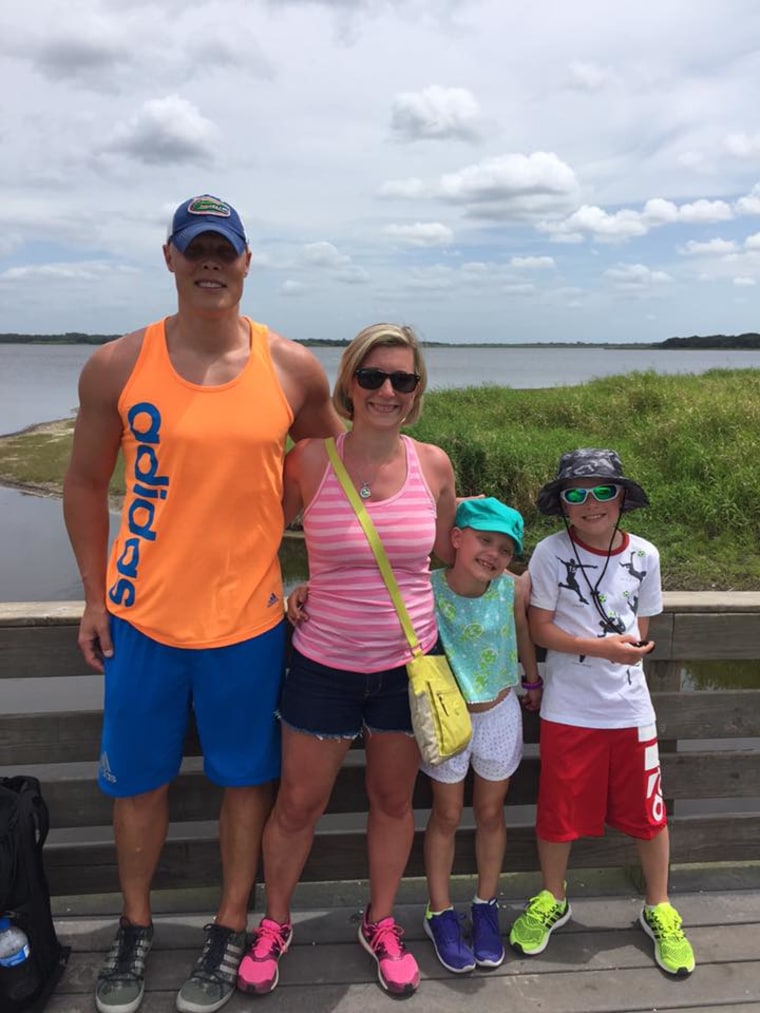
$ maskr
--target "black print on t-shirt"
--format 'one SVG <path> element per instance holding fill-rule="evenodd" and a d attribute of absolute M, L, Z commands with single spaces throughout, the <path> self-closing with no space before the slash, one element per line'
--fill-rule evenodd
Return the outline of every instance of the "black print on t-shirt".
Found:
<path fill-rule="evenodd" d="M 630 553 L 630 561 L 627 563 L 620 563 L 619 565 L 628 571 L 630 575 L 636 579 L 641 583 L 648 572 L 644 570 L 639 571 L 635 569 L 634 560 L 634 556 L 639 555 L 643 555 L 643 553 L 632 551 Z"/>
<path fill-rule="evenodd" d="M 577 577 L 578 571 L 588 569 L 597 569 L 598 567 L 593 564 L 580 564 L 576 559 L 566 560 L 557 557 L 566 570 L 566 583 L 559 582 L 559 587 L 563 587 L 577 594 L 581 603 L 589 604 L 588 600 L 583 596 Z"/>

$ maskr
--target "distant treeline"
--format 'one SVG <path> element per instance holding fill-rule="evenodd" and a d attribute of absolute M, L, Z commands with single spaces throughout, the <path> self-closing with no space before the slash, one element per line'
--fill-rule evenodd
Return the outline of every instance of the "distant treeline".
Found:
<path fill-rule="evenodd" d="M 760 349 L 760 333 L 750 332 L 738 335 L 722 335 L 671 337 L 661 342 L 643 343 L 609 344 L 604 347 L 639 347 L 645 343 L 647 348 L 678 349 Z M 118 338 L 119 334 L 104 335 L 67 332 L 63 334 L 34 334 L 0 333 L 0 343 L 35 344 L 77 344 L 100 345 Z M 553 342 L 507 342 L 489 343 L 485 342 L 467 343 L 471 347 L 601 347 L 599 342 Z M 344 347 L 350 343 L 347 339 L 308 339 L 296 339 L 305 346 Z M 423 341 L 425 347 L 445 347 L 449 343 L 430 341 Z"/>
<path fill-rule="evenodd" d="M 101 345 L 122 336 L 118 334 L 107 335 L 87 334 L 76 332 L 67 332 L 63 334 L 37 334 L 31 335 L 27 334 L 7 333 L 0 334 L 0 343 L 47 344 L 78 344 Z"/>
<path fill-rule="evenodd" d="M 63 334 L 34 334 L 0 333 L 0 343 L 23 344 L 54 344 L 58 345 L 71 344 L 101 345 L 120 337 L 121 334 L 102 335 L 98 334 L 88 334 L 77 332 L 67 332 Z M 306 339 L 299 342 L 305 345 L 324 346 L 344 346 L 348 344 L 348 340 L 334 340 Z"/>
<path fill-rule="evenodd" d="M 737 335 L 717 335 L 682 337 L 672 337 L 660 343 L 659 347 L 670 349 L 677 348 L 720 349 L 755 349 L 760 348 L 760 334 L 753 332 Z"/>

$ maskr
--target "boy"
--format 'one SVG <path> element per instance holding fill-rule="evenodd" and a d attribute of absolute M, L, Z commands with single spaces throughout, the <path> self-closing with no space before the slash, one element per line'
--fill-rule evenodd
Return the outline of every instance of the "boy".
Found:
<path fill-rule="evenodd" d="M 642 659 L 655 645 L 647 639 L 649 618 L 662 610 L 658 551 L 652 544 L 619 528 L 621 513 L 649 505 L 640 485 L 625 476 L 617 453 L 607 449 L 580 449 L 561 455 L 557 477 L 542 488 L 536 503 L 541 514 L 562 516 L 565 529 L 539 542 L 530 562 L 530 630 L 535 644 L 547 647 L 546 682 L 541 708 L 541 767 L 536 832 L 544 887 L 512 925 L 509 943 L 522 954 L 535 955 L 546 949 L 551 932 L 571 919 L 571 909 L 565 895 L 565 877 L 572 841 L 583 836 L 602 836 L 607 823 L 635 839 L 646 884 L 646 900 L 638 922 L 653 941 L 655 962 L 667 973 L 682 978 L 695 970 L 694 953 L 681 928 L 681 919 L 667 898 L 669 839 L 661 787 L 654 712 L 642 668 Z"/>
<path fill-rule="evenodd" d="M 432 579 L 440 638 L 469 709 L 473 725 L 473 738 L 466 750 L 436 766 L 421 765 L 432 781 L 433 805 L 426 832 L 424 849 L 429 900 L 423 924 L 441 964 L 453 973 L 466 973 L 478 967 L 498 967 L 504 958 L 496 896 L 506 845 L 504 802 L 511 776 L 520 762 L 522 751 L 522 723 L 520 705 L 514 690 L 518 680 L 518 652 L 525 671 L 526 707 L 539 708 L 541 682 L 529 633 L 523 584 L 505 572 L 514 555 L 522 552 L 523 519 L 519 513 L 494 498 L 464 500 L 458 507 L 451 538 L 456 554 L 452 567 L 432 572 Z M 477 892 L 472 905 L 472 947 L 465 942 L 460 918 L 450 901 L 449 882 L 454 859 L 455 837 L 463 806 L 465 776 L 471 763 L 474 771 L 473 808 L 476 824 Z"/>

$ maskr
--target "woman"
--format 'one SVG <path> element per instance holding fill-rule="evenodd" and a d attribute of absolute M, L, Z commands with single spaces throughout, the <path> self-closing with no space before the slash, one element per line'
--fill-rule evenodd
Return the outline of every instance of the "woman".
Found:
<path fill-rule="evenodd" d="M 359 942 L 377 961 L 380 986 L 394 995 L 409 995 L 419 986 L 418 964 L 402 943 L 402 931 L 391 916 L 395 895 L 408 859 L 414 833 L 412 794 L 421 757 L 412 733 L 405 663 L 412 655 L 368 542 L 328 460 L 323 440 L 301 441 L 286 458 L 284 504 L 287 523 L 302 509 L 309 563 L 308 615 L 303 608 L 304 592 L 291 597 L 290 616 L 302 620 L 295 629 L 293 656 L 280 708 L 283 731 L 283 769 L 278 797 L 263 837 L 267 911 L 239 968 L 238 987 L 257 995 L 273 991 L 278 981 L 278 961 L 291 942 L 290 901 L 312 845 L 315 825 L 325 809 L 339 769 L 354 737 L 365 733 L 370 897 L 359 932 Z M 455 480 L 450 460 L 441 449 L 400 434 L 420 416 L 427 372 L 412 329 L 381 323 L 361 331 L 344 352 L 332 400 L 339 414 L 352 422 L 351 431 L 337 438 L 338 452 L 380 535 L 424 653 L 433 650 L 438 639 L 428 565 L 431 550 L 448 562 L 451 554 L 450 532 L 455 512 Z"/>

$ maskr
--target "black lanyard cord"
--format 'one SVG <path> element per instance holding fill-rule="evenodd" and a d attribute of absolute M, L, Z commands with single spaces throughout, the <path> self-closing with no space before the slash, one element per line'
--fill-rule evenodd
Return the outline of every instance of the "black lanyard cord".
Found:
<path fill-rule="evenodd" d="M 624 632 L 620 627 L 620 620 L 608 615 L 600 600 L 599 588 L 608 568 L 615 537 L 619 529 L 620 517 L 619 513 L 606 554 L 605 562 L 601 573 L 593 586 L 586 572 L 586 568 L 581 562 L 567 517 L 563 513 L 563 519 L 568 535 L 573 553 L 590 593 L 595 608 L 603 623 L 603 634 Z"/>

